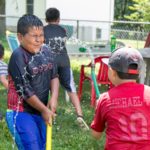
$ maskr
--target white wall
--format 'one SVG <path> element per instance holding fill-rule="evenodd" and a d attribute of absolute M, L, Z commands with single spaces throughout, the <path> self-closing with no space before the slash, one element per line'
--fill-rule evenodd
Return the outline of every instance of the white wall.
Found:
<path fill-rule="evenodd" d="M 42 20 L 45 24 L 44 17 L 45 19 L 45 12 L 47 8 L 52 7 L 56 7 L 60 10 L 61 14 L 61 19 L 69 19 L 82 20 L 86 20 L 109 21 L 113 21 L 114 4 L 114 0 L 34 0 L 34 14 L 36 15 L 40 18 L 42 18 Z M 6 0 L 6 16 L 15 16 L 18 18 L 7 18 L 6 21 L 6 25 L 11 26 L 16 26 L 19 17 L 26 13 L 26 0 Z M 80 21 L 80 26 L 87 26 L 87 28 L 92 27 L 100 27 L 102 30 L 102 40 L 107 40 L 109 39 L 110 27 L 110 23 L 105 23 L 101 24 L 97 23 Z M 89 37 L 94 38 L 94 34 L 95 32 L 94 31 L 89 29 L 89 33 L 88 33 L 88 29 L 84 35 L 86 34 L 85 38 L 89 39 Z M 73 25 L 76 26 L 76 22 L 72 22 Z"/>
<path fill-rule="evenodd" d="M 47 8 L 52 7 L 57 7 L 61 12 L 61 18 L 64 19 L 73 19 L 88 20 L 107 21 L 113 20 L 113 14 L 114 4 L 114 0 L 34 0 L 34 14 L 41 18 L 45 18 L 45 12 Z M 6 15 L 9 16 L 22 16 L 25 12 L 26 14 L 26 0 L 6 0 Z"/>
<path fill-rule="evenodd" d="M 25 10 L 26 6 L 25 8 L 26 4 L 25 2 L 27 1 L 23 0 L 6 0 L 6 10 L 5 8 L 6 12 L 6 15 L 11 16 L 20 16 L 26 12 L 26 8 Z"/>
<path fill-rule="evenodd" d="M 5 9 L 6 11 L 5 12 L 6 16 L 14 16 L 13 18 L 11 17 L 7 18 L 6 21 L 6 25 L 12 26 L 16 26 L 19 16 L 20 17 L 24 14 L 26 13 L 26 0 L 6 0 L 6 9 Z M 33 7 L 34 12 L 32 12 L 40 18 L 44 18 L 42 20 L 44 21 L 45 10 L 46 10 L 45 0 L 34 0 L 34 9 Z"/>
<path fill-rule="evenodd" d="M 60 10 L 62 19 L 71 19 L 88 20 L 107 21 L 113 20 L 113 18 L 114 0 L 34 0 L 34 14 L 41 18 L 45 19 L 45 12 L 47 8 L 52 7 L 56 7 Z M 26 0 L 6 0 L 6 15 L 9 16 L 17 16 L 19 17 L 26 13 Z M 13 22 L 11 20 L 9 23 L 13 24 Z"/>
<path fill-rule="evenodd" d="M 14 16 L 14 18 L 7 18 L 6 21 L 6 25 L 13 26 L 17 24 L 18 18 L 19 17 L 23 15 L 26 11 L 26 6 L 25 8 L 26 4 L 25 6 L 25 0 L 6 0 L 6 5 L 5 12 L 6 16 Z"/>
<path fill-rule="evenodd" d="M 52 7 L 56 7 L 60 10 L 61 14 L 61 18 L 64 19 L 71 19 L 88 20 L 93 20 L 104 21 L 108 21 L 113 20 L 113 14 L 114 4 L 114 0 L 47 0 L 46 7 L 47 8 Z"/>
<path fill-rule="evenodd" d="M 42 19 L 42 22 L 45 18 L 45 14 L 46 8 L 45 0 L 34 0 L 34 14 L 38 16 L 38 17 Z"/>
<path fill-rule="evenodd" d="M 83 31 L 84 32 L 81 39 L 94 40 L 95 38 L 95 32 L 92 28 L 93 27 L 96 29 L 95 27 L 98 27 L 102 29 L 102 35 L 101 40 L 109 40 L 110 30 L 110 25 L 109 21 L 113 21 L 114 13 L 114 0 L 46 0 L 46 9 L 50 7 L 55 7 L 59 9 L 61 14 L 61 19 L 69 19 L 82 20 L 86 20 L 93 21 L 91 20 L 102 21 L 108 21 L 107 23 L 89 22 L 81 22 L 80 20 L 80 26 L 86 26 L 86 31 L 87 32 Z M 82 32 L 80 28 L 80 33 Z"/>

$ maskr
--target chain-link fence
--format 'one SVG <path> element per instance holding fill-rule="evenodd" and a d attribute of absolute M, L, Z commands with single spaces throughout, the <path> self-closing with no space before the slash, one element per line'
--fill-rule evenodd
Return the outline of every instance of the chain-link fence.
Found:
<path fill-rule="evenodd" d="M 115 35 L 117 42 L 117 47 L 126 45 L 129 46 L 139 49 L 143 48 L 148 34 L 150 31 L 150 23 L 148 22 L 137 22 L 117 21 L 112 22 L 106 21 L 100 21 L 80 20 L 62 19 L 60 23 L 65 29 L 66 29 L 69 40 L 68 41 L 69 44 L 75 42 L 75 39 L 78 39 L 78 43 L 82 44 L 85 43 L 89 46 L 94 49 L 101 50 L 101 49 L 106 50 L 104 49 L 109 47 L 106 46 L 110 45 L 111 35 Z M 0 28 L 4 28 L 4 24 L 7 30 L 15 32 L 16 32 L 16 27 L 18 19 L 18 18 L 14 16 L 10 16 L 0 15 L 1 25 L 0 23 Z M 40 19 L 43 21 L 44 25 L 46 24 L 44 19 L 42 18 Z M 1 29 L 0 32 L 2 32 Z"/>
<path fill-rule="evenodd" d="M 125 44 L 130 45 L 138 49 L 143 48 L 148 34 L 150 31 L 150 23 L 146 22 L 127 22 L 119 21 L 121 22 L 117 21 L 119 22 L 114 22 L 113 26 L 111 28 L 112 33 L 115 34 L 116 38 L 119 40 L 124 42 Z"/>

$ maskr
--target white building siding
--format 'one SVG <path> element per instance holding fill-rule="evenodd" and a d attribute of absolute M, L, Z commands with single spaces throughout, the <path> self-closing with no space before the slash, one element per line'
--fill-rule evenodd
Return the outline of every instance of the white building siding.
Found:
<path fill-rule="evenodd" d="M 45 0 L 34 0 L 34 14 L 38 16 L 38 17 L 42 19 L 43 22 L 45 17 L 45 13 L 46 7 Z"/>
<path fill-rule="evenodd" d="M 85 20 L 90 20 L 107 21 L 112 21 L 113 19 L 114 0 L 47 0 L 46 7 L 47 8 L 52 7 L 56 7 L 60 10 L 61 14 L 61 18 L 64 19 L 68 19 Z"/>
<path fill-rule="evenodd" d="M 47 8 L 51 7 L 55 7 L 59 9 L 61 13 L 61 19 L 67 19 L 82 20 L 86 20 L 93 21 L 91 20 L 104 21 L 108 21 L 108 23 L 92 22 L 88 22 L 80 21 L 79 24 L 79 38 L 90 41 L 91 40 L 96 40 L 96 28 L 100 28 L 102 33 L 101 40 L 109 40 L 110 30 L 110 21 L 113 21 L 114 11 L 114 0 L 104 0 L 106 1 L 98 0 L 49 0 L 34 0 L 34 4 L 33 13 L 43 20 L 44 25 L 45 23 L 45 12 Z M 19 17 L 26 13 L 26 0 L 6 0 L 6 16 L 15 16 L 12 18 L 10 17 L 6 18 L 6 25 L 10 27 L 16 27 L 17 23 Z M 65 23 L 62 23 L 68 25 L 66 24 L 73 25 L 75 29 L 76 28 L 77 22 L 73 21 L 69 21 Z"/>
<path fill-rule="evenodd" d="M 5 8 L 6 12 L 5 11 L 7 17 L 8 16 L 14 16 L 14 18 L 11 17 L 7 18 L 6 19 L 6 25 L 9 26 L 13 26 L 17 24 L 18 18 L 18 17 L 23 15 L 26 11 L 26 7 L 25 7 L 26 5 L 25 0 L 19 0 L 13 1 L 15 0 L 6 0 L 6 10 Z"/>

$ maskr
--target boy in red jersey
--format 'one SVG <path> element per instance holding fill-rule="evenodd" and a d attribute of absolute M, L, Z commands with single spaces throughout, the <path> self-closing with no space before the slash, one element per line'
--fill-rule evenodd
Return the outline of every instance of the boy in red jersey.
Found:
<path fill-rule="evenodd" d="M 104 62 L 109 64 L 108 76 L 110 80 L 115 86 L 115 87 L 100 96 L 100 98 L 98 101 L 96 110 L 94 118 L 91 124 L 92 134 L 96 139 L 100 138 L 103 131 L 106 129 L 106 141 L 105 150 L 150 150 L 150 108 L 150 87 L 142 84 L 136 83 L 136 81 L 140 73 L 142 67 L 143 59 L 140 53 L 136 50 L 132 48 L 128 48 L 124 47 L 119 49 L 112 53 L 112 54 L 107 63 L 105 58 Z"/>

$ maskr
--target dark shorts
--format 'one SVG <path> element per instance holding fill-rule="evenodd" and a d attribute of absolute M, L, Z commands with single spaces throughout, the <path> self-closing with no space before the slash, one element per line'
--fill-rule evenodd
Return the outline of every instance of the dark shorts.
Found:
<path fill-rule="evenodd" d="M 44 122 L 44 121 L 41 116 L 37 115 L 30 114 L 25 112 L 18 112 L 17 116 L 15 111 L 12 111 L 11 116 L 10 113 L 8 113 L 6 114 L 6 118 L 9 130 L 10 130 L 14 137 L 14 130 L 15 132 L 15 138 L 16 138 L 15 140 L 17 144 L 17 146 L 19 142 L 19 146 L 23 146 L 23 148 L 20 148 L 18 147 L 19 150 L 45 150 L 46 140 L 46 126 Z M 15 130 L 14 128 L 15 126 Z"/>
<path fill-rule="evenodd" d="M 59 79 L 60 83 L 65 89 L 66 90 L 69 92 L 73 92 L 76 93 L 76 89 L 74 80 L 72 71 L 70 67 L 68 66 L 63 67 L 65 66 L 61 67 L 60 65 L 58 68 Z"/>

